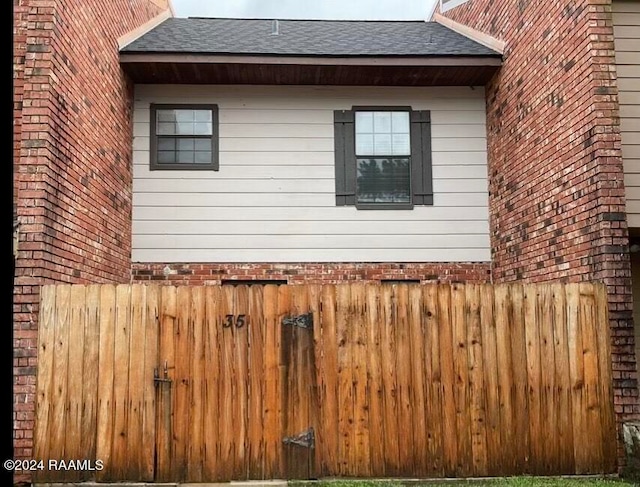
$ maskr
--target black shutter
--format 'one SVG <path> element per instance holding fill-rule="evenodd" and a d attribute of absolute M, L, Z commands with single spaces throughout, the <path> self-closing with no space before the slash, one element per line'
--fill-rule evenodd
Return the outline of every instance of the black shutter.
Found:
<path fill-rule="evenodd" d="M 355 162 L 355 122 L 354 111 L 350 110 L 336 110 L 334 113 L 334 135 L 335 157 L 335 170 L 336 206 L 355 205 L 356 173 Z"/>
<path fill-rule="evenodd" d="M 413 205 L 433 205 L 432 165 L 431 152 L 431 134 L 430 111 L 411 111 L 411 127 L 410 131 L 411 145 L 411 156 L 412 164 L 411 173 L 413 200 Z"/>

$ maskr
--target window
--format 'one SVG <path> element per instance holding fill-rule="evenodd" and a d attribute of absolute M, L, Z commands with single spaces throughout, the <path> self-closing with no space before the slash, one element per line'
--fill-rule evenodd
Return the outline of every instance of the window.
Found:
<path fill-rule="evenodd" d="M 151 104 L 151 125 L 150 170 L 218 170 L 218 112 L 217 105 L 169 105 Z"/>
<path fill-rule="evenodd" d="M 352 110 L 334 111 L 336 187 L 336 202 L 338 206 L 354 205 L 360 209 L 410 209 L 417 205 L 433 205 L 431 158 L 430 111 L 414 111 L 409 107 L 353 107 Z"/>
<path fill-rule="evenodd" d="M 441 12 L 445 12 L 468 1 L 469 0 L 440 0 L 440 10 Z"/>

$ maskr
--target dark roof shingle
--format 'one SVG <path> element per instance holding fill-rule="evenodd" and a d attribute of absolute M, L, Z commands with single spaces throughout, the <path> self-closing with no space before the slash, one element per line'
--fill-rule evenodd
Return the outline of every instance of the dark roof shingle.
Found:
<path fill-rule="evenodd" d="M 335 21 L 313 20 L 278 20 L 278 35 L 272 35 L 273 21 L 258 19 L 170 18 L 122 49 L 125 53 L 171 53 L 220 54 L 347 57 L 370 56 L 500 56 L 500 54 L 436 22 L 410 21 Z"/>

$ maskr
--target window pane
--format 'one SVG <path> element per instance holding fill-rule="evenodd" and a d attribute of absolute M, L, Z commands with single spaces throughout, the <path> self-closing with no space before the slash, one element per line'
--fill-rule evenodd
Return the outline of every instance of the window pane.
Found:
<path fill-rule="evenodd" d="M 200 163 L 207 164 L 212 162 L 211 155 L 211 151 L 199 151 L 195 152 L 195 163 Z"/>
<path fill-rule="evenodd" d="M 195 150 L 198 151 L 210 151 L 211 149 L 212 144 L 210 139 L 194 139 L 195 145 Z"/>
<path fill-rule="evenodd" d="M 356 134 L 356 155 L 374 155 L 373 140 L 373 134 Z"/>
<path fill-rule="evenodd" d="M 175 116 L 177 121 L 180 122 L 193 122 L 195 117 L 194 110 L 188 109 L 177 109 L 173 112 L 175 112 Z"/>
<path fill-rule="evenodd" d="M 158 122 L 156 131 L 158 135 L 175 135 L 175 124 L 172 122 Z"/>
<path fill-rule="evenodd" d="M 194 133 L 194 124 L 191 122 L 180 122 L 176 123 L 176 134 L 181 135 L 193 135 Z"/>
<path fill-rule="evenodd" d="M 373 112 L 356 112 L 355 117 L 356 133 L 373 133 Z"/>
<path fill-rule="evenodd" d="M 410 155 L 410 141 L 409 134 L 392 134 L 392 155 Z"/>
<path fill-rule="evenodd" d="M 409 112 L 392 112 L 392 132 L 395 134 L 404 133 L 409 134 Z"/>
<path fill-rule="evenodd" d="M 177 140 L 178 146 L 178 150 L 189 151 L 193 151 L 194 149 L 194 139 L 182 139 L 182 138 Z"/>
<path fill-rule="evenodd" d="M 392 155 L 391 148 L 391 134 L 380 134 L 376 133 L 374 136 L 374 150 L 373 155 Z"/>
<path fill-rule="evenodd" d="M 212 114 L 211 110 L 196 110 L 195 113 L 195 121 L 198 122 L 211 122 L 212 120 Z"/>
<path fill-rule="evenodd" d="M 371 159 L 357 159 L 357 202 L 362 203 L 402 203 L 407 204 L 411 203 L 410 174 L 410 167 L 409 158 L 375 158 Z"/>
<path fill-rule="evenodd" d="M 194 135 L 212 135 L 212 123 L 208 122 L 198 122 L 194 124 Z"/>
<path fill-rule="evenodd" d="M 175 157 L 175 152 L 173 151 L 159 151 L 158 153 L 157 160 L 159 164 L 169 164 L 174 163 L 176 162 Z"/>
<path fill-rule="evenodd" d="M 175 114 L 173 110 L 158 110 L 156 111 L 157 119 L 158 121 L 163 122 L 174 122 L 175 120 Z"/>
<path fill-rule="evenodd" d="M 391 133 L 391 112 L 374 112 L 374 133 Z"/>
<path fill-rule="evenodd" d="M 172 138 L 168 138 L 162 137 L 164 138 L 158 138 L 158 150 L 163 151 L 174 151 L 175 149 L 175 145 L 176 139 Z"/>
<path fill-rule="evenodd" d="M 178 151 L 177 154 L 177 162 L 180 163 L 190 164 L 194 163 L 194 152 L 192 151 Z"/>

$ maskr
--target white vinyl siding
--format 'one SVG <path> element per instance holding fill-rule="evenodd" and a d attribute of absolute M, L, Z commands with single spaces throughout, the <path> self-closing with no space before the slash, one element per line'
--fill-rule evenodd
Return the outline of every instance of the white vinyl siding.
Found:
<path fill-rule="evenodd" d="M 620 125 L 622 141 L 622 154 L 624 171 L 627 215 L 628 225 L 636 228 L 640 227 L 640 1 L 629 1 L 615 0 L 613 4 L 613 20 L 620 109 Z"/>
<path fill-rule="evenodd" d="M 484 89 L 461 88 L 198 86 L 138 85 L 135 97 L 133 159 L 133 262 L 485 262 L 490 260 L 485 112 Z M 432 132 L 434 206 L 418 206 L 411 210 L 366 210 L 335 206 L 333 111 L 354 106 L 410 106 L 415 110 L 431 110 Z M 201 103 L 219 105 L 220 171 L 149 171 L 149 107 L 150 103 Z"/>

